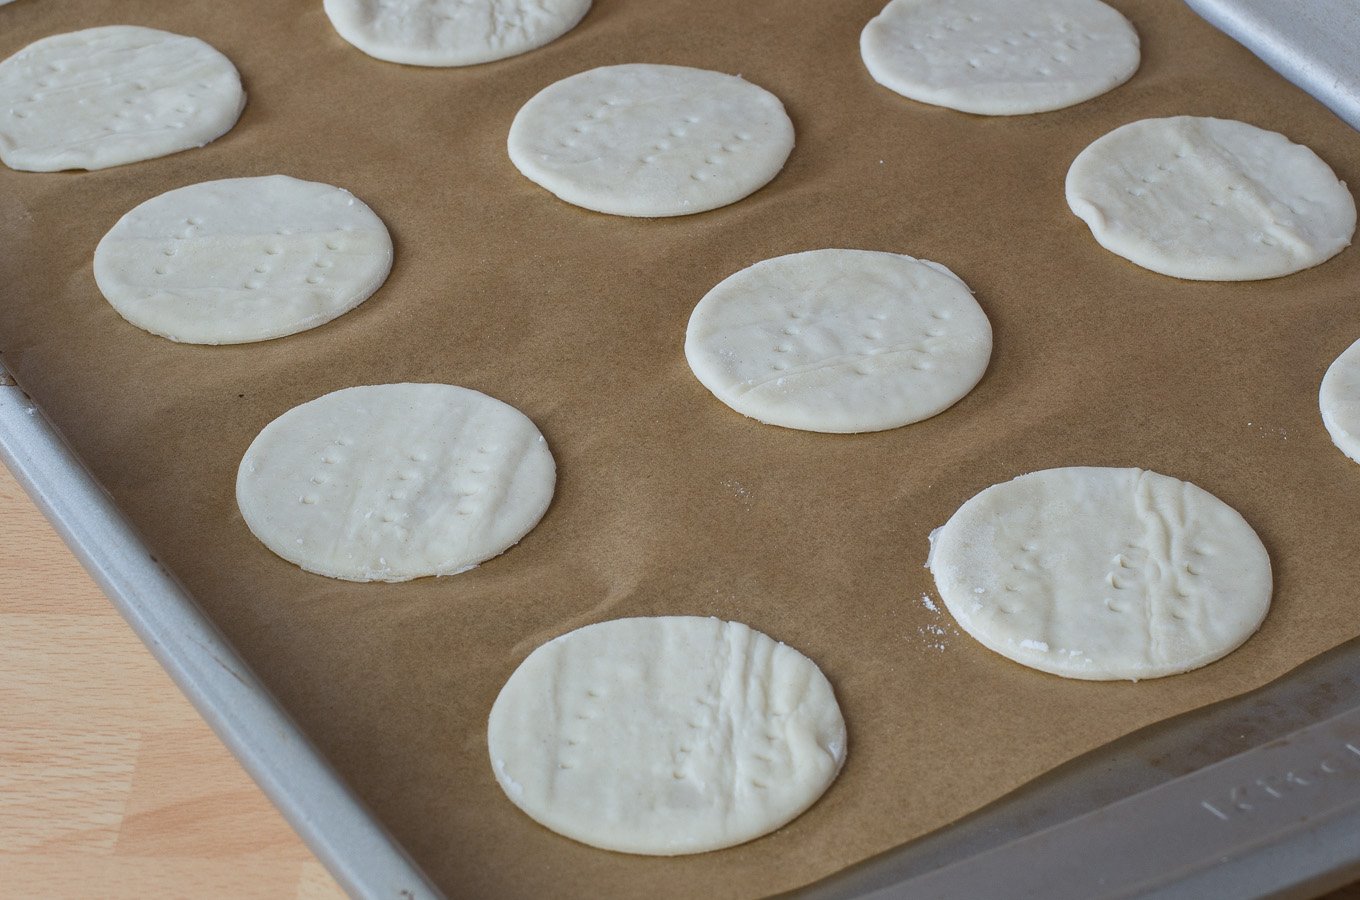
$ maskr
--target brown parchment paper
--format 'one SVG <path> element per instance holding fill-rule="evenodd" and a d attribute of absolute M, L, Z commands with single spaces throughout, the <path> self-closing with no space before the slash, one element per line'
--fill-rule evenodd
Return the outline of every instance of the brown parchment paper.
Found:
<path fill-rule="evenodd" d="M 1261 685 L 1360 631 L 1355 595 L 1360 470 L 1330 444 L 1315 401 L 1325 366 L 1360 333 L 1360 250 L 1286 279 L 1244 284 L 1186 283 L 1144 271 L 1102 250 L 1065 205 L 1062 183 L 1070 160 L 1093 139 L 1135 118 L 1185 113 L 1244 119 L 1311 146 L 1348 182 L 1360 185 L 1360 135 L 1171 0 L 1115 0 L 1143 36 L 1143 66 L 1129 84 L 1077 108 L 1024 118 L 980 118 L 916 104 L 874 85 L 858 58 L 858 33 L 883 0 L 599 0 L 575 32 L 531 55 L 463 70 L 429 70 L 378 63 L 339 40 L 315 1 L 27 0 L 0 9 L 0 55 L 51 33 L 116 22 L 201 36 L 238 64 L 250 97 L 240 123 L 204 149 L 94 173 L 0 173 L 0 339 L 4 361 L 292 715 L 421 864 L 452 896 L 755 896 L 803 884 L 950 822 L 1065 761 L 1139 727 Z M 808 653 L 833 681 L 849 727 L 849 760 L 840 778 L 809 812 L 775 834 L 735 849 L 675 860 L 632 857 L 586 848 L 538 827 L 501 796 L 486 759 L 483 722 L 501 683 L 538 643 L 588 622 L 636 614 L 706 614 L 742 621 Z M 1276 571 L 1274 605 L 1260 633 L 1227 659 L 1191 674 L 1138 684 L 1072 682 L 1023 668 L 986 651 L 925 605 L 927 534 L 979 489 L 1030 470 L 1072 464 L 1141 466 L 1196 482 L 1237 508 L 1264 538 Z M 258 429 L 290 407 L 338 387 L 403 380 L 448 382 L 483 390 L 524 410 L 544 431 L 560 467 L 556 498 L 542 523 L 515 549 L 467 574 L 398 585 L 354 585 L 307 574 L 276 558 L 250 536 L 233 502 L 235 465 Z M 816 435 L 762 426 L 723 407 L 688 372 L 681 346 L 690 309 L 720 279 L 763 258 L 821 246 L 896 250 L 947 264 L 974 288 L 995 329 L 995 353 L 984 381 L 958 405 L 926 423 L 864 437 Z M 398 251 L 390 281 L 361 308 L 320 329 L 268 343 L 219 348 L 176 345 L 127 325 L 97 293 L 89 264 L 96 241 L 131 206 L 192 181 L 278 172 L 346 186 L 388 222 Z M 776 181 L 736 206 L 687 218 L 647 221 L 599 215 L 563 204 L 516 173 L 503 146 L 515 110 L 544 85 L 595 65 L 637 61 L 682 64 L 741 74 L 784 99 L 799 143 Z"/>

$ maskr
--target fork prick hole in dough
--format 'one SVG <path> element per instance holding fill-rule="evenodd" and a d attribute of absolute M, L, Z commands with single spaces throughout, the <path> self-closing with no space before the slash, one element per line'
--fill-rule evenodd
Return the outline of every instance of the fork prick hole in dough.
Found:
<path fill-rule="evenodd" d="M 1234 650 L 1259 627 L 1269 608 L 1272 582 L 1269 560 L 1256 532 L 1229 506 L 1192 484 L 1144 470 L 1074 467 L 1036 472 L 989 487 L 965 502 L 933 537 L 930 567 L 942 600 L 963 629 L 988 648 L 1026 666 L 1065 677 L 1097 680 L 1157 678 L 1203 666 Z M 1019 606 L 995 596 L 994 585 L 1010 577 L 1007 563 L 1037 543 L 1029 538 L 1036 533 L 1060 551 L 1037 559 L 1039 577 L 1016 582 Z M 1181 576 L 1180 554 L 1211 536 L 1220 550 L 1194 579 Z M 1130 557 L 1142 560 L 1149 577 L 1124 577 Z M 1052 649 L 1084 647 L 1079 655 Z M 1177 630 L 1175 640 L 1164 639 L 1172 626 Z"/>
<path fill-rule="evenodd" d="M 338 34 L 347 42 L 376 59 L 408 65 L 436 67 L 469 66 L 517 56 L 550 43 L 574 28 L 590 8 L 590 0 L 461 0 L 455 3 L 394 3 L 389 0 L 325 0 L 324 11 Z"/>
<path fill-rule="evenodd" d="M 619 65 L 591 69 L 549 85 L 526 103 L 513 120 L 506 146 L 512 161 L 523 175 L 569 203 L 609 214 L 644 217 L 679 216 L 702 212 L 740 200 L 775 177 L 793 147 L 792 125 L 777 98 L 760 88 L 735 76 L 684 67 L 655 65 Z M 750 143 L 737 161 L 721 166 L 712 154 L 720 152 L 740 123 L 754 123 Z M 609 110 L 608 127 L 584 127 L 580 120 L 600 108 L 601 97 L 630 96 L 629 102 Z M 564 133 L 577 136 L 579 148 L 561 148 L 558 143 Z M 705 164 L 713 171 L 699 174 Z"/>
<path fill-rule="evenodd" d="M 1058 109 L 1093 98 L 1126 81 L 1139 66 L 1138 34 L 1121 14 L 1097 0 L 1050 0 L 1041 4 L 999 0 L 892 0 L 863 29 L 860 40 L 861 59 L 872 77 L 883 86 L 913 100 L 981 115 L 1020 115 Z M 1080 50 L 1071 37 L 1072 25 L 1055 17 L 1058 10 L 1080 24 L 1083 40 Z"/>
<path fill-rule="evenodd" d="M 726 278 L 701 300 L 690 317 L 685 346 L 686 358 L 699 381 L 731 408 L 762 422 L 805 430 L 842 433 L 899 427 L 938 413 L 962 397 L 981 376 L 990 352 L 990 325 L 965 284 L 944 267 L 897 254 L 833 249 L 809 251 L 760 262 Z M 947 309 L 967 318 L 958 341 L 926 351 L 919 338 L 930 326 L 932 309 L 939 318 Z M 919 358 L 926 353 L 943 354 L 944 364 Z M 769 340 L 773 336 L 799 340 Z"/>
<path fill-rule="evenodd" d="M 623 852 L 662 855 L 702 852 L 741 843 L 779 827 L 813 804 L 839 771 L 845 755 L 845 729 L 828 681 L 802 654 L 740 624 L 686 616 L 614 620 L 580 628 L 538 647 L 509 678 L 492 707 L 487 726 L 487 744 L 492 770 L 510 801 L 547 828 L 590 845 Z M 589 704 L 591 744 L 612 748 L 606 753 L 569 754 L 555 738 L 558 723 L 581 715 L 587 687 L 608 697 Z M 696 707 L 722 707 L 710 720 L 693 716 Z M 575 764 L 568 773 L 556 768 L 563 761 Z"/>
<path fill-rule="evenodd" d="M 1281 277 L 1324 262 L 1349 245 L 1356 227 L 1355 199 L 1327 164 L 1307 147 L 1292 143 L 1286 136 L 1243 122 L 1205 117 L 1178 116 L 1140 120 L 1122 126 L 1090 143 L 1072 162 L 1066 180 L 1067 200 L 1073 212 L 1087 224 L 1100 246 L 1154 272 L 1188 280 L 1245 281 Z M 1289 225 L 1287 242 L 1269 232 L 1278 218 L 1275 211 L 1299 206 L 1302 198 L 1316 196 L 1323 200 Z"/>
<path fill-rule="evenodd" d="M 541 434 L 523 414 L 484 394 L 450 385 L 402 384 L 346 388 L 294 408 L 269 424 L 251 444 L 237 472 L 237 503 L 250 530 L 276 554 L 312 572 L 353 581 L 403 581 L 425 576 L 460 574 L 519 543 L 548 508 L 556 469 Z M 484 501 L 469 505 L 458 497 L 455 481 L 469 466 L 475 441 L 494 435 L 507 452 L 480 458 L 491 471 L 479 479 L 496 487 Z M 319 493 L 322 500 L 307 508 L 275 509 L 276 498 Z M 323 470 L 298 471 L 320 457 L 335 458 Z M 324 491 L 297 490 L 299 480 L 324 487 Z M 324 436 L 342 428 L 350 433 L 327 442 Z M 431 456 L 414 469 L 408 456 Z M 421 446 L 411 447 L 413 435 L 419 435 Z M 353 447 L 343 452 L 328 449 L 334 446 Z M 410 410 L 421 411 L 414 422 Z"/>

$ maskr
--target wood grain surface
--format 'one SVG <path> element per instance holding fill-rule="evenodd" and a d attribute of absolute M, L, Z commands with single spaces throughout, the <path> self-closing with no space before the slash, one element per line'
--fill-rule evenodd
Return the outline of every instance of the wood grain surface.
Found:
<path fill-rule="evenodd" d="M 345 896 L 127 626 L 4 467 L 0 465 L 0 898 L 96 898 L 333 898 Z"/>

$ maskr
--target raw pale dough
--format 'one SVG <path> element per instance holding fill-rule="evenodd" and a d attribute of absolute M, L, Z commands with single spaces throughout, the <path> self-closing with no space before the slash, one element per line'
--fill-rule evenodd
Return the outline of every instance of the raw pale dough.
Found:
<path fill-rule="evenodd" d="M 605 849 L 652 855 L 696 853 L 740 844 L 781 827 L 814 804 L 839 772 L 846 754 L 846 730 L 831 687 L 816 665 L 801 653 L 741 624 L 697 617 L 627 618 L 586 626 L 541 645 L 514 672 L 496 699 L 488 720 L 488 749 L 496 778 L 510 799 L 537 822 L 567 837 Z"/>
<path fill-rule="evenodd" d="M 1320 391 L 1320 408 L 1323 421 L 1335 445 L 1352 460 L 1360 463 L 1360 341 L 1356 341 L 1333 362 L 1324 376 Z"/>
<path fill-rule="evenodd" d="M 244 107 L 245 97 L 237 71 L 225 56 L 199 39 L 142 27 L 105 26 L 43 38 L 0 63 L 0 159 L 10 168 L 29 171 L 94 170 L 159 157 L 209 143 L 232 128 Z"/>
<path fill-rule="evenodd" d="M 1136 121 L 1116 129 L 1088 146 L 1072 163 L 1066 181 L 1067 200 L 1073 212 L 1088 224 L 1096 240 L 1106 249 L 1152 271 L 1184 279 L 1233 281 L 1273 278 L 1314 266 L 1334 256 L 1350 243 L 1356 224 L 1356 205 L 1347 188 L 1314 152 L 1278 134 L 1232 120 L 1184 116 Z"/>
<path fill-rule="evenodd" d="M 1073 467 L 1038 471 L 989 488 L 966 502 L 932 538 L 930 566 L 942 598 L 960 626 L 989 649 L 1035 669 L 1072 678 L 1100 680 L 1153 678 L 1184 672 L 1217 660 L 1238 647 L 1258 629 L 1268 610 L 1272 589 L 1271 563 L 1258 536 L 1235 510 L 1193 484 L 1139 469 Z"/>
<path fill-rule="evenodd" d="M 324 9 L 340 37 L 372 57 L 397 63 L 426 66 L 465 66 L 511 57 L 543 46 L 571 30 L 590 9 L 591 0 L 324 0 Z"/>
<path fill-rule="evenodd" d="M 762 261 L 723 280 L 700 301 L 689 320 L 685 354 L 696 377 L 726 405 L 761 422 L 812 431 L 846 433 L 889 429 L 934 416 L 964 397 L 983 376 L 991 351 L 991 325 L 965 284 L 942 265 L 892 253 L 827 248 Z"/>
<path fill-rule="evenodd" d="M 1127 81 L 1139 67 L 1139 38 L 1124 16 L 1098 0 L 892 0 L 861 34 L 861 56 L 874 80 L 905 97 L 927 103 L 982 115 L 1011 115 L 1035 113 L 1062 108 L 1093 98 Z"/>
<path fill-rule="evenodd" d="M 248 528 L 271 550 L 308 571 L 352 581 L 402 581 L 424 576 L 458 574 L 510 548 L 532 529 L 548 508 L 555 485 L 555 463 L 544 439 L 532 422 L 517 410 L 478 391 L 441 384 L 390 384 L 343 389 L 300 405 L 265 426 L 246 452 L 237 475 L 237 501 Z"/>
<path fill-rule="evenodd" d="M 177 189 L 146 201 L 125 215 L 101 240 L 94 255 L 94 276 L 102 293 L 122 316 L 137 326 L 176 341 L 205 344 L 241 343 L 280 337 L 321 325 L 358 306 L 384 282 L 392 266 L 392 241 L 382 221 L 351 193 L 328 185 L 277 175 L 206 182 Z"/>
<path fill-rule="evenodd" d="M 628 64 L 593 69 L 556 82 L 535 95 L 516 115 L 507 140 L 510 159 L 525 176 L 569 203 L 605 213 L 642 217 L 675 216 L 701 212 L 730 204 L 760 189 L 780 171 L 794 144 L 794 129 L 778 97 L 740 78 L 707 70 L 665 65 Z"/>

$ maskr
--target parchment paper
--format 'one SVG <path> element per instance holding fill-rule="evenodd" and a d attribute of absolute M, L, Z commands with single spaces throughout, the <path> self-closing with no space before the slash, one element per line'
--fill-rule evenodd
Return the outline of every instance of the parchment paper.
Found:
<path fill-rule="evenodd" d="M 0 339 L 4 361 L 285 706 L 421 864 L 452 896 L 754 896 L 803 884 L 957 819 L 1062 762 L 1144 725 L 1263 684 L 1360 631 L 1355 596 L 1360 470 L 1329 443 L 1315 401 L 1325 366 L 1360 333 L 1360 249 L 1287 279 L 1245 284 L 1188 283 L 1146 272 L 1102 250 L 1064 204 L 1068 162 L 1093 139 L 1134 118 L 1185 113 L 1244 119 L 1311 146 L 1347 181 L 1360 185 L 1360 136 L 1176 2 L 1116 1 L 1143 36 L 1143 66 L 1127 86 L 1069 110 L 1020 118 L 979 118 L 913 103 L 874 85 L 858 58 L 858 33 L 882 0 L 599 0 L 575 32 L 530 55 L 460 71 L 410 68 L 370 60 L 333 33 L 318 2 L 167 3 L 156 0 L 29 0 L 0 9 L 0 55 L 51 33 L 120 22 L 201 36 L 239 65 L 250 99 L 239 125 L 204 149 L 94 173 L 0 173 Z M 637 614 L 706 614 L 743 621 L 809 654 L 832 679 L 851 732 L 847 767 L 822 800 L 786 829 L 737 849 L 672 860 L 622 856 L 578 845 L 538 827 L 500 794 L 485 756 L 484 719 L 502 682 L 538 643 L 592 621 Z M 1070 464 L 1141 466 L 1196 482 L 1242 512 L 1268 546 L 1277 576 L 1274 604 L 1262 630 L 1234 655 L 1196 673 L 1136 684 L 1068 681 L 1010 664 L 954 630 L 923 567 L 928 533 L 978 490 L 1026 471 Z M 479 389 L 521 408 L 544 432 L 560 466 L 557 496 L 543 521 L 516 549 L 468 574 L 391 586 L 349 584 L 306 574 L 275 557 L 249 535 L 233 502 L 236 462 L 260 427 L 294 405 L 343 386 L 404 380 L 448 382 Z M 690 375 L 681 352 L 686 318 L 702 294 L 725 276 L 768 256 L 827 246 L 899 251 L 946 264 L 974 288 L 996 331 L 990 372 L 959 405 L 922 424 L 866 436 L 815 435 L 762 426 L 723 407 Z M 261 344 L 216 348 L 177 345 L 127 325 L 97 293 L 89 265 L 96 241 L 131 206 L 193 181 L 277 172 L 342 185 L 370 204 L 392 229 L 398 256 L 389 282 L 361 308 L 315 331 Z M 549 82 L 597 65 L 640 60 L 737 72 L 784 99 L 799 138 L 785 171 L 767 188 L 726 210 L 649 222 L 595 214 L 563 204 L 516 173 L 503 146 L 515 110 Z"/>

